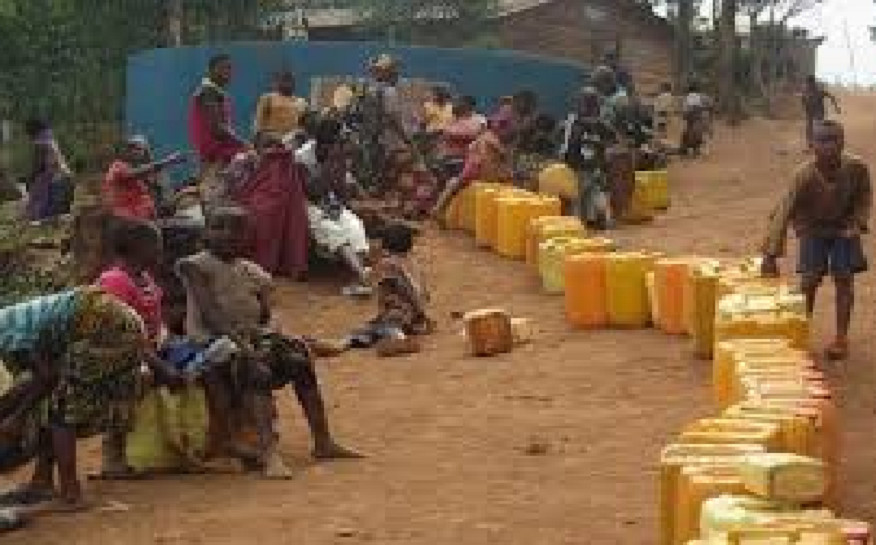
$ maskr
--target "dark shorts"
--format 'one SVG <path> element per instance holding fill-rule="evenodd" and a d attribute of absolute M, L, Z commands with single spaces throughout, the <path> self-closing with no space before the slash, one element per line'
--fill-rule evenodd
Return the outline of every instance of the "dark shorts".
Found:
<path fill-rule="evenodd" d="M 824 276 L 828 274 L 835 276 L 849 276 L 867 271 L 868 267 L 860 237 L 849 238 L 845 237 L 804 236 L 800 238 L 800 251 L 798 269 L 799 273 L 808 276 Z"/>

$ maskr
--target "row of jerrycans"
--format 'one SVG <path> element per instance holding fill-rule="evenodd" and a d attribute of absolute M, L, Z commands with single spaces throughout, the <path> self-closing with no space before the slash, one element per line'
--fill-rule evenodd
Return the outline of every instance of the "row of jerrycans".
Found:
<path fill-rule="evenodd" d="M 792 338 L 762 339 L 724 340 L 716 345 L 713 375 L 715 397 L 722 411 L 719 417 L 699 420 L 685 428 L 674 445 L 665 448 L 661 460 L 661 544 L 683 544 L 699 535 L 698 523 L 704 502 L 721 494 L 752 493 L 739 469 L 751 452 L 779 452 L 814 462 L 808 465 L 804 463 L 784 473 L 782 480 L 772 475 L 762 478 L 761 494 L 775 494 L 785 489 L 785 496 L 765 498 L 789 503 L 788 493 L 793 498 L 812 486 L 811 470 L 817 463 L 823 476 L 821 504 L 832 507 L 837 505 L 836 470 L 839 453 L 837 413 L 829 388 L 805 352 L 794 347 Z"/>

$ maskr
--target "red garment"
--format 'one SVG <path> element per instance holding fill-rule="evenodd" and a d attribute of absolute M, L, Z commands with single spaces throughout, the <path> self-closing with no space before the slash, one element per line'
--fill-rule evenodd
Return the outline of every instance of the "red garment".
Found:
<path fill-rule="evenodd" d="M 157 343 L 162 327 L 162 305 L 163 291 L 149 274 L 144 271 L 136 281 L 123 267 L 115 266 L 103 272 L 98 279 L 96 285 L 106 292 L 114 296 L 129 306 L 143 319 L 149 338 L 153 343 Z"/>
<path fill-rule="evenodd" d="M 189 123 L 190 140 L 202 163 L 220 163 L 225 164 L 229 163 L 236 153 L 244 150 L 240 142 L 230 138 L 217 138 L 211 129 L 208 115 L 201 103 L 200 98 L 204 92 L 214 92 L 222 94 L 222 122 L 230 125 L 233 118 L 231 100 L 224 92 L 218 89 L 211 89 L 209 83 L 202 84 L 190 100 Z"/>
<path fill-rule="evenodd" d="M 284 150 L 263 153 L 252 176 L 235 189 L 234 196 L 238 203 L 247 210 L 249 222 L 249 257 L 267 271 L 275 275 L 292 277 L 307 271 L 309 230 L 304 186 L 305 174 L 304 167 L 294 161 L 292 153 Z"/>
<path fill-rule="evenodd" d="M 149 190 L 146 177 L 136 177 L 132 176 L 133 169 L 131 165 L 118 159 L 110 167 L 105 177 L 102 187 L 103 201 L 115 216 L 144 220 L 153 220 L 156 216 L 156 209 L 154 200 Z"/>

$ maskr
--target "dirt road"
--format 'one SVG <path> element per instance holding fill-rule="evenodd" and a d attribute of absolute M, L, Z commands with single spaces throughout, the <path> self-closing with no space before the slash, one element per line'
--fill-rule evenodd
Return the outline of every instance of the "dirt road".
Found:
<path fill-rule="evenodd" d="M 424 353 L 414 358 L 380 362 L 366 351 L 321 364 L 320 370 L 338 437 L 370 455 L 366 460 L 326 465 L 311 464 L 302 419 L 289 393 L 283 398 L 283 453 L 298 471 L 293 481 L 277 483 L 242 475 L 170 478 L 147 482 L 91 484 L 88 491 L 94 500 L 120 502 L 122 509 L 41 520 L 29 530 L 2 539 L 10 545 L 195 544 L 379 544 L 480 545 L 654 543 L 656 534 L 656 463 L 659 450 L 686 421 L 716 412 L 709 396 L 708 364 L 691 358 L 687 341 L 651 332 L 575 332 L 564 324 L 561 300 L 540 294 L 535 280 L 523 266 L 474 249 L 471 239 L 452 234 L 428 236 L 421 251 L 437 293 L 434 314 L 441 322 L 441 332 L 428 340 Z M 801 155 L 800 123 L 753 121 L 738 130 L 722 130 L 708 158 L 672 168 L 674 207 L 654 224 L 618 231 L 622 245 L 705 255 L 743 255 L 755 249 L 766 215 Z M 876 521 L 874 463 L 874 275 L 867 276 L 859 288 L 852 361 L 830 371 L 841 400 L 844 429 L 843 481 L 847 515 Z M 497 305 L 536 320 L 540 330 L 535 344 L 500 359 L 478 360 L 465 358 L 458 327 L 450 313 Z M 338 296 L 338 284 L 318 279 L 311 285 L 283 288 L 283 318 L 291 331 L 339 335 L 370 315 L 369 303 L 351 303 Z M 849 147 L 876 165 L 876 97 L 847 98 Z M 832 329 L 832 293 L 828 290 L 819 309 L 814 346 L 824 345 Z M 85 460 L 92 467 L 97 459 L 96 447 L 90 444 Z M 867 239 L 868 254 L 875 256 L 872 239 Z"/>

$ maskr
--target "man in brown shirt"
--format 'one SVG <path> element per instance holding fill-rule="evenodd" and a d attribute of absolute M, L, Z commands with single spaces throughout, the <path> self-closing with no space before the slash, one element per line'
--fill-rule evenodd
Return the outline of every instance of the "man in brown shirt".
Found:
<path fill-rule="evenodd" d="M 777 258 L 784 255 L 787 227 L 792 224 L 799 240 L 800 253 L 798 271 L 802 276 L 802 289 L 806 295 L 808 313 L 812 315 L 817 290 L 824 276 L 829 273 L 833 276 L 836 288 L 836 338 L 826 352 L 829 359 L 840 360 L 848 358 L 848 345 L 847 338 L 854 298 L 853 276 L 868 269 L 861 242 L 861 234 L 867 232 L 872 202 L 871 184 L 868 167 L 858 158 L 844 153 L 844 131 L 841 124 L 831 121 L 818 121 L 813 129 L 813 149 L 815 157 L 799 170 L 789 191 L 771 216 L 768 234 L 762 248 L 764 257 L 763 270 L 765 275 L 778 275 Z"/>

